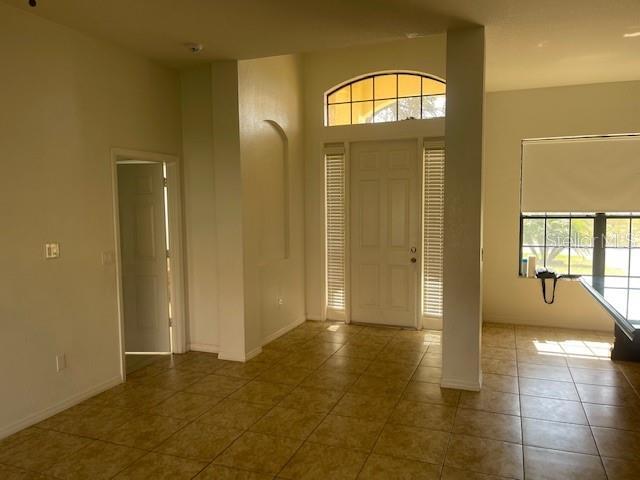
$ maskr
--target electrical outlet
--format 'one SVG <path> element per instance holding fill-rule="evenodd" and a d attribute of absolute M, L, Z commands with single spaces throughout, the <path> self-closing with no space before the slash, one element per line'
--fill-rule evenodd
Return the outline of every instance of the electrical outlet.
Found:
<path fill-rule="evenodd" d="M 105 266 L 113 265 L 115 262 L 115 252 L 112 250 L 102 251 L 101 257 L 102 265 Z"/>
<path fill-rule="evenodd" d="M 284 299 L 282 297 L 278 297 L 277 302 L 279 306 L 282 306 L 284 303 Z"/>
<path fill-rule="evenodd" d="M 55 259 L 60 257 L 60 247 L 59 243 L 46 243 L 44 247 L 45 259 Z"/>
<path fill-rule="evenodd" d="M 56 364 L 57 372 L 61 372 L 62 370 L 66 369 L 67 365 L 66 360 L 66 356 L 63 352 L 62 354 L 56 355 Z"/>

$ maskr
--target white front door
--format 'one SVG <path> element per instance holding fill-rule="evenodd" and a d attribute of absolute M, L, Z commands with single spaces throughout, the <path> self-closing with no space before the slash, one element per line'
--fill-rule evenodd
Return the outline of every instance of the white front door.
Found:
<path fill-rule="evenodd" d="M 123 306 L 125 333 L 125 352 L 171 352 L 170 337 L 165 215 L 163 166 L 159 163 L 146 163 L 144 164 L 119 164 L 117 168 L 118 178 L 119 220 L 122 272 Z"/>
<path fill-rule="evenodd" d="M 356 143 L 352 145 L 350 159 L 351 186 L 350 199 L 351 218 L 350 225 L 351 249 L 351 320 L 355 322 L 408 327 L 416 327 L 418 274 L 420 262 L 419 253 L 420 211 L 420 174 L 417 152 L 417 142 L 413 140 Z"/>

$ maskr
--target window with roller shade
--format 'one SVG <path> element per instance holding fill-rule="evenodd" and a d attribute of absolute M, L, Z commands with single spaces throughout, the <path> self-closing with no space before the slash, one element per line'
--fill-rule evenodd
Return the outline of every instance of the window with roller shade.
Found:
<path fill-rule="evenodd" d="M 536 258 L 536 265 L 552 269 L 557 273 L 604 277 L 604 286 L 612 298 L 620 297 L 616 308 L 623 313 L 634 305 L 640 305 L 640 212 L 640 135 L 612 135 L 597 137 L 566 138 L 522 141 L 521 220 L 520 251 L 518 267 L 522 275 L 520 259 Z M 631 298 L 634 294 L 638 301 Z"/>

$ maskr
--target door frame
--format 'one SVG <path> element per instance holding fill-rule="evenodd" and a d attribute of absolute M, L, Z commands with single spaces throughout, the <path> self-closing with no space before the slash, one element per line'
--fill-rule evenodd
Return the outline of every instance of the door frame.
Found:
<path fill-rule="evenodd" d="M 137 161 L 166 164 L 167 176 L 167 206 L 168 216 L 167 220 L 171 255 L 170 290 L 169 294 L 171 299 L 172 313 L 171 337 L 172 353 L 183 353 L 187 351 L 185 288 L 184 273 L 185 263 L 183 239 L 184 233 L 182 215 L 181 179 L 179 158 L 172 155 L 121 148 L 112 148 L 111 152 L 112 188 L 114 232 L 116 277 L 117 291 L 117 310 L 120 346 L 121 366 L 121 373 L 122 381 L 126 380 L 125 332 L 124 324 L 121 245 L 120 238 L 120 220 L 118 194 L 118 179 L 117 168 L 118 164 L 130 161 Z"/>
<path fill-rule="evenodd" d="M 424 227 L 422 223 L 424 202 L 423 203 L 424 187 L 424 168 L 420 153 L 424 142 L 424 137 L 411 137 L 407 138 L 396 138 L 364 139 L 345 143 L 345 271 L 345 323 L 351 323 L 352 281 L 351 266 L 351 251 L 352 247 L 351 238 L 351 206 L 352 190 L 351 186 L 352 170 L 351 152 L 353 144 L 402 141 L 415 141 L 417 169 L 419 174 L 418 183 L 418 223 L 420 236 L 417 241 L 418 245 L 416 254 L 420 255 L 419 269 L 416 274 L 414 293 L 414 316 L 413 327 L 418 330 L 423 329 L 421 300 L 422 294 L 422 272 L 424 240 Z"/>

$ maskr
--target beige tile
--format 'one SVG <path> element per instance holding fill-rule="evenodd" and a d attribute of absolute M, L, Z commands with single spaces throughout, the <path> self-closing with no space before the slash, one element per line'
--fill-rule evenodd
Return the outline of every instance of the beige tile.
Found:
<path fill-rule="evenodd" d="M 329 415 L 324 420 L 315 430 L 308 439 L 309 441 L 326 445 L 369 451 L 371 450 L 384 424 L 382 421 L 374 421 L 357 418 Z"/>
<path fill-rule="evenodd" d="M 517 376 L 518 372 L 515 360 L 513 361 L 491 358 L 482 358 L 481 362 L 482 368 L 483 373 L 489 373 L 502 375 Z"/>
<path fill-rule="evenodd" d="M 216 371 L 216 375 L 227 376 L 248 379 L 253 379 L 261 373 L 271 367 L 271 363 L 264 361 L 256 361 L 253 359 L 247 362 L 232 362 Z"/>
<path fill-rule="evenodd" d="M 145 480 L 149 479 L 158 480 L 187 480 L 191 479 L 206 466 L 206 462 L 199 462 L 182 458 L 154 453 L 149 453 L 127 468 L 114 478 L 118 480 Z"/>
<path fill-rule="evenodd" d="M 640 445 L 640 432 L 636 432 L 606 428 L 596 427 L 592 427 L 592 431 L 599 451 L 600 455 L 604 457 L 620 458 L 634 461 L 638 461 L 638 445 Z"/>
<path fill-rule="evenodd" d="M 541 365 L 522 363 L 518 363 L 518 373 L 519 377 L 535 378 L 545 380 L 551 380 L 572 382 L 571 374 L 568 368 L 563 366 Z"/>
<path fill-rule="evenodd" d="M 42 475 L 37 473 L 31 472 L 18 468 L 0 464 L 0 477 L 4 480 L 53 480 L 53 477 Z"/>
<path fill-rule="evenodd" d="M 637 480 L 640 476 L 640 460 L 633 461 L 610 458 L 602 458 L 608 479 L 609 480 Z"/>
<path fill-rule="evenodd" d="M 254 380 L 244 386 L 232 395 L 231 398 L 237 401 L 241 401 L 269 406 L 273 406 L 280 402 L 286 395 L 290 393 L 293 387 L 289 385 L 265 382 Z"/>
<path fill-rule="evenodd" d="M 564 422 L 587 425 L 586 417 L 581 404 L 577 402 L 539 397 L 525 396 L 521 396 L 521 408 L 523 417 L 560 422 Z"/>
<path fill-rule="evenodd" d="M 437 464 L 441 464 L 444 458 L 450 434 L 445 432 L 428 430 L 424 429 L 398 425 L 387 424 L 384 428 L 378 440 L 375 444 L 374 453 L 388 456 Z"/>
<path fill-rule="evenodd" d="M 457 408 L 451 406 L 430 404 L 419 402 L 413 402 L 402 400 L 395 409 L 389 420 L 390 423 L 409 426 L 449 432 L 452 430 Z"/>
<path fill-rule="evenodd" d="M 386 346 L 375 359 L 379 361 L 386 361 L 405 364 L 413 366 L 417 366 L 423 357 L 423 351 L 419 350 L 414 350 L 401 347 L 396 344 Z"/>
<path fill-rule="evenodd" d="M 225 397 L 233 393 L 245 385 L 249 381 L 246 379 L 212 374 L 206 376 L 185 389 L 188 392 L 214 396 L 219 397 Z"/>
<path fill-rule="evenodd" d="M 174 394 L 174 391 L 165 390 L 144 386 L 135 386 L 125 385 L 125 388 L 116 392 L 106 400 L 106 406 L 143 410 L 153 407 Z"/>
<path fill-rule="evenodd" d="M 440 353 L 429 353 L 427 352 L 422 358 L 420 365 L 430 367 L 436 367 L 441 368 L 442 364 L 442 357 Z"/>
<path fill-rule="evenodd" d="M 54 477 L 66 480 L 74 480 L 93 479 L 98 480 L 111 478 L 148 452 L 142 450 L 116 445 L 95 440 L 83 448 L 63 457 L 60 462 L 56 463 L 47 473 Z"/>
<path fill-rule="evenodd" d="M 520 377 L 519 382 L 520 394 L 527 395 L 566 400 L 579 401 L 578 393 L 573 383 L 567 382 L 526 378 Z"/>
<path fill-rule="evenodd" d="M 251 432 L 246 432 L 238 439 L 217 458 L 214 463 L 220 465 L 274 475 L 286 464 L 300 446 L 301 442 L 290 438 L 272 436 Z"/>
<path fill-rule="evenodd" d="M 426 403 L 442 404 L 456 406 L 459 402 L 461 391 L 452 389 L 443 388 L 439 385 L 433 383 L 417 382 L 412 381 L 408 383 L 402 397 L 404 400 L 425 402 Z"/>
<path fill-rule="evenodd" d="M 213 424 L 199 423 L 192 423 L 176 433 L 156 448 L 158 452 L 190 459 L 194 460 L 210 462 L 237 438 L 242 434 L 242 430 L 238 429 L 232 429 Z"/>
<path fill-rule="evenodd" d="M 563 354 L 551 354 L 543 352 L 539 352 L 534 350 L 517 350 L 517 358 L 518 362 L 530 364 L 544 365 L 566 367 L 567 365 L 567 360 Z"/>
<path fill-rule="evenodd" d="M 502 360 L 516 361 L 516 350 L 514 349 L 495 346 L 486 346 L 482 348 L 482 356 L 485 358 L 492 358 Z"/>
<path fill-rule="evenodd" d="M 270 364 L 276 363 L 287 356 L 288 352 L 284 351 L 280 351 L 271 349 L 267 349 L 263 348 L 263 351 L 259 354 L 251 359 L 251 362 L 262 362 Z"/>
<path fill-rule="evenodd" d="M 483 389 L 491 390 L 500 392 L 517 394 L 519 393 L 518 382 L 518 377 L 486 373 L 483 373 L 482 386 Z"/>
<path fill-rule="evenodd" d="M 372 454 L 368 459 L 358 478 L 364 480 L 387 480 L 392 479 L 415 480 L 438 480 L 440 477 L 440 467 L 433 464 L 381 455 Z"/>
<path fill-rule="evenodd" d="M 200 474 L 195 477 L 195 480 L 271 480 L 273 477 L 269 475 L 246 471 L 247 470 L 240 470 L 219 465 L 212 464 L 203 470 Z"/>
<path fill-rule="evenodd" d="M 408 382 L 404 380 L 400 380 L 391 378 L 385 378 L 363 375 L 347 390 L 351 393 L 376 396 L 393 396 L 399 398 L 403 392 Z"/>
<path fill-rule="evenodd" d="M 247 429 L 265 415 L 272 407 L 263 405 L 244 402 L 233 399 L 227 399 L 216 406 L 197 419 L 198 422 L 213 424 L 229 428 Z"/>
<path fill-rule="evenodd" d="M 148 411 L 152 414 L 167 416 L 188 420 L 193 420 L 219 403 L 222 399 L 206 395 L 183 392 L 177 392 L 175 395 L 162 402 Z"/>
<path fill-rule="evenodd" d="M 523 454 L 521 445 L 478 437 L 454 434 L 449 445 L 445 461 L 445 466 L 482 473 L 507 477 L 522 480 L 523 476 Z"/>
<path fill-rule="evenodd" d="M 38 427 L 50 429 L 66 433 L 98 439 L 103 438 L 107 438 L 110 432 L 129 421 L 137 415 L 136 411 L 117 408 L 100 406 L 82 405 L 78 405 L 63 412 L 40 423 Z"/>
<path fill-rule="evenodd" d="M 598 456 L 587 455 L 576 453 L 556 451 L 528 446 L 524 448 L 525 468 L 526 480 L 569 479 L 592 480 L 607 480 L 602 464 Z"/>
<path fill-rule="evenodd" d="M 145 449 L 153 449 L 186 424 L 185 420 L 155 415 L 149 415 L 141 414 L 130 421 L 119 427 L 105 437 L 104 440 L 123 445 Z"/>
<path fill-rule="evenodd" d="M 451 467 L 447 466 L 443 467 L 441 480 L 504 480 L 506 477 L 501 477 L 474 472 L 469 471 Z"/>
<path fill-rule="evenodd" d="M 487 411 L 497 413 L 516 415 L 520 415 L 520 409 L 519 396 L 514 394 L 499 392 L 484 389 L 479 392 L 462 392 L 459 405 L 461 407 Z"/>
<path fill-rule="evenodd" d="M 144 385 L 154 388 L 165 390 L 173 390 L 177 391 L 182 390 L 205 377 L 205 373 L 194 371 L 173 369 L 169 369 L 144 381 Z"/>
<path fill-rule="evenodd" d="M 615 370 L 588 369 L 580 368 L 570 368 L 573 379 L 575 383 L 590 384 L 608 386 L 628 386 L 628 383 L 622 372 Z"/>
<path fill-rule="evenodd" d="M 304 410 L 275 407 L 250 428 L 252 431 L 271 435 L 287 437 L 303 440 L 317 427 L 324 418 L 323 414 L 315 414 Z"/>
<path fill-rule="evenodd" d="M 598 454 L 591 430 L 588 426 L 563 423 L 524 418 L 522 422 L 524 441 L 526 445 L 570 452 L 597 455 Z"/>
<path fill-rule="evenodd" d="M 327 360 L 323 365 L 323 369 L 329 371 L 334 371 L 361 374 L 366 370 L 372 361 L 373 360 L 334 355 Z"/>
<path fill-rule="evenodd" d="M 442 375 L 442 371 L 440 367 L 419 366 L 416 370 L 412 378 L 411 377 L 412 381 L 417 381 L 431 383 L 440 383 Z"/>
<path fill-rule="evenodd" d="M 292 385 L 294 386 L 299 384 L 308 376 L 312 373 L 313 370 L 291 366 L 281 365 L 277 365 L 261 373 L 256 379 L 257 381 L 261 381 L 281 384 Z"/>
<path fill-rule="evenodd" d="M 607 370 L 617 370 L 616 363 L 612 362 L 610 358 L 594 357 L 590 358 L 580 357 L 567 357 L 567 363 L 569 367 L 580 368 L 594 369 Z"/>
<path fill-rule="evenodd" d="M 601 427 L 607 427 L 628 430 L 632 430 L 640 432 L 640 411 L 634 407 L 622 407 L 606 405 L 584 403 L 583 407 L 590 425 Z"/>
<path fill-rule="evenodd" d="M 41 434 L 42 432 L 41 428 L 29 427 L 13 434 L 0 440 L 0 452 L 5 449 L 18 444 L 26 440 L 27 438 Z"/>
<path fill-rule="evenodd" d="M 397 397 L 375 396 L 371 396 L 347 393 L 342 398 L 331 413 L 342 416 L 354 417 L 372 420 L 386 420 L 391 414 L 398 401 Z"/>
<path fill-rule="evenodd" d="M 392 362 L 388 361 L 374 360 L 366 370 L 365 375 L 387 378 L 406 380 L 408 381 L 414 373 L 415 366 L 410 364 Z"/>
<path fill-rule="evenodd" d="M 335 370 L 331 368 L 321 368 L 307 377 L 302 383 L 303 386 L 317 388 L 333 390 L 346 390 L 359 378 L 359 374 L 351 372 Z"/>
<path fill-rule="evenodd" d="M 322 480 L 329 479 L 344 480 L 355 479 L 367 458 L 367 454 L 363 452 L 344 448 L 333 447 L 312 443 L 305 443 L 294 456 L 280 473 L 277 478 L 297 480 Z"/>
<path fill-rule="evenodd" d="M 637 395 L 631 388 L 613 387 L 596 385 L 576 384 L 579 396 L 583 402 L 618 406 L 629 406 L 640 407 L 640 399 Z"/>
<path fill-rule="evenodd" d="M 292 353 L 281 360 L 278 364 L 285 367 L 294 367 L 309 370 L 314 370 L 318 368 L 331 356 L 325 353 L 313 353 L 307 349 L 302 351 Z"/>
<path fill-rule="evenodd" d="M 522 443 L 522 430 L 520 417 L 511 415 L 507 415 L 476 410 L 459 408 L 455 417 L 455 424 L 453 428 L 454 433 L 488 438 L 516 443 Z"/>
<path fill-rule="evenodd" d="M 343 356 L 363 359 L 368 360 L 372 360 L 376 358 L 381 351 L 384 345 L 373 344 L 362 344 L 348 343 L 335 353 L 336 356 Z"/>
<path fill-rule="evenodd" d="M 7 447 L 0 450 L 0 463 L 30 470 L 42 472 L 50 467 L 64 456 L 71 454 L 90 444 L 91 440 L 53 431 L 41 430 L 30 433 L 21 441 L 15 441 Z"/>
<path fill-rule="evenodd" d="M 299 386 L 286 396 L 278 405 L 285 408 L 292 408 L 299 409 L 313 413 L 320 414 L 326 414 L 334 407 L 343 395 L 341 391 L 330 390 Z"/>

